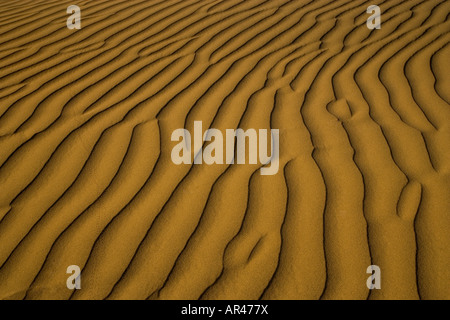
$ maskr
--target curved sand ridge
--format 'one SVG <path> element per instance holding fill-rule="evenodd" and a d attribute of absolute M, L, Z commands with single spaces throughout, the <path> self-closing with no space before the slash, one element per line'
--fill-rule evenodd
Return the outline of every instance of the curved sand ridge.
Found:
<path fill-rule="evenodd" d="M 0 298 L 5 299 L 388 299 L 450 299 L 450 69 L 450 1 L 440 0 L 388 0 L 382 1 L 332 0 L 188 0 L 82 1 L 82 30 L 66 29 L 66 9 L 73 1 L 1 1 L 0 9 Z M 171 133 L 180 127 L 192 131 L 194 121 L 203 121 L 203 128 L 280 129 L 280 170 L 275 176 L 260 176 L 260 165 L 174 165 L 171 160 Z M 66 268 L 72 264 L 82 267 L 82 290 L 72 291 L 66 288 Z M 373 3 L 382 8 L 382 29 L 368 30 L 366 8 Z M 382 290 L 368 291 L 366 268 L 378 264 L 382 273 Z"/>

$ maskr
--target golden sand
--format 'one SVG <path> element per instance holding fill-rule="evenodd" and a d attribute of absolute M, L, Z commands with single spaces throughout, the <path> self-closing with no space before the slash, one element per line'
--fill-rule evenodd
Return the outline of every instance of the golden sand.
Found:
<path fill-rule="evenodd" d="M 0 299 L 450 299 L 450 2 L 445 0 L 113 0 L 88 0 L 78 3 L 82 11 L 82 29 L 68 30 L 66 9 L 76 1 L 0 0 Z M 175 165 L 171 160 L 171 134 L 177 128 L 193 129 L 194 121 L 202 121 L 205 128 L 280 129 L 280 171 L 274 176 L 260 176 L 259 165 Z M 67 289 L 67 266 L 78 265 L 82 270 L 82 290 Z M 382 29 L 368 29 L 366 8 L 373 3 L 382 9 Z M 370 291 L 366 284 L 370 264 L 381 268 L 382 289 Z"/>

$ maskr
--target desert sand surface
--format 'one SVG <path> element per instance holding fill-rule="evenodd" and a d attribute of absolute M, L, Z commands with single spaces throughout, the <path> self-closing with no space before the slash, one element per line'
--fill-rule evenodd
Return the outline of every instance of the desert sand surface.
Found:
<path fill-rule="evenodd" d="M 420 299 L 450 299 L 450 1 L 446 0 L 108 0 L 0 0 L 0 299 Z M 280 129 L 280 170 L 275 176 L 261 176 L 261 164 L 175 165 L 171 159 L 171 133 L 180 127 L 193 131 L 194 121 L 202 121 L 204 129 Z M 82 290 L 68 290 L 66 268 L 73 265 L 81 267 Z M 81 7 L 81 29 L 68 30 L 66 8 L 72 4 Z M 368 5 L 378 5 L 382 10 L 380 30 L 366 27 Z M 367 268 L 373 264 L 381 268 L 381 289 L 369 290 Z"/>

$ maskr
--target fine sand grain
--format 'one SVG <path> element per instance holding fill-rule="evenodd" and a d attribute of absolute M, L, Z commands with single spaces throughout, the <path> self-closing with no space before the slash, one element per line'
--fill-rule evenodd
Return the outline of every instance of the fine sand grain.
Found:
<path fill-rule="evenodd" d="M 85 0 L 0 0 L 0 299 L 450 299 L 450 0 Z M 173 165 L 171 133 L 180 127 L 193 131 L 194 121 L 203 121 L 203 129 L 280 129 L 280 170 L 275 176 L 260 176 L 261 165 Z M 82 289 L 73 291 L 66 288 L 67 266 L 78 265 L 82 270 Z M 82 13 L 81 30 L 69 30 L 66 25 L 68 5 L 79 4 Z M 368 5 L 378 4 L 382 11 L 382 29 L 370 30 L 366 25 Z M 381 267 L 382 290 L 369 290 L 366 284 L 370 264 Z"/>

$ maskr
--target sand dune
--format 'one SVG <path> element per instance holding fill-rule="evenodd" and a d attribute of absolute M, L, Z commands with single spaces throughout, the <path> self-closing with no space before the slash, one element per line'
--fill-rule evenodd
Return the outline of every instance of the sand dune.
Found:
<path fill-rule="evenodd" d="M 0 0 L 0 299 L 450 299 L 450 2 L 445 0 L 143 0 L 86 0 L 78 3 L 82 11 L 82 29 L 68 30 L 66 8 L 76 2 L 61 0 L 42 1 Z M 280 171 L 274 176 L 260 176 L 261 165 L 175 165 L 171 160 L 171 133 L 180 127 L 193 131 L 194 121 L 202 121 L 204 129 L 280 129 Z M 66 288 L 67 266 L 78 265 L 82 270 L 82 289 L 73 291 Z M 382 8 L 382 29 L 368 29 L 366 8 L 373 3 Z M 366 268 L 372 264 L 382 268 L 382 289 L 368 290 Z"/>

